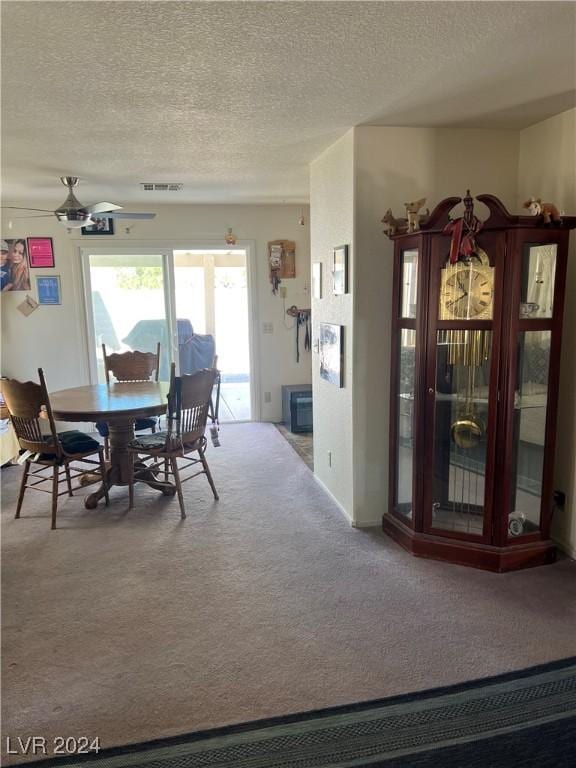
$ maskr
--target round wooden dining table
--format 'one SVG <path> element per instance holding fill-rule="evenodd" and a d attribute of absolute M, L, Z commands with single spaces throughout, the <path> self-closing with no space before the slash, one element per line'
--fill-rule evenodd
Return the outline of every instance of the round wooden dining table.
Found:
<path fill-rule="evenodd" d="M 167 382 L 146 381 L 88 385 L 57 391 L 50 394 L 50 402 L 54 419 L 69 422 L 107 422 L 109 427 L 110 460 L 105 477 L 100 488 L 85 498 L 85 508 L 94 509 L 112 485 L 128 486 L 131 470 L 131 457 L 126 447 L 134 437 L 134 423 L 136 419 L 162 415 L 166 412 L 169 387 Z M 135 471 L 135 480 L 144 482 L 167 495 L 172 495 L 177 491 L 173 484 L 159 481 L 152 473 Z"/>

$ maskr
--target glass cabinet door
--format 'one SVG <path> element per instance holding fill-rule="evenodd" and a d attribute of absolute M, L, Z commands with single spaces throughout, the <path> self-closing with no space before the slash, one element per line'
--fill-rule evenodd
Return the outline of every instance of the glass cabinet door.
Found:
<path fill-rule="evenodd" d="M 511 506 L 508 522 L 508 536 L 512 538 L 539 531 L 541 515 L 546 426 L 548 402 L 548 383 L 552 331 L 522 331 L 518 333 L 517 346 L 516 382 L 514 393 L 513 433 L 512 442 Z"/>
<path fill-rule="evenodd" d="M 396 389 L 396 453 L 395 502 L 393 508 L 395 513 L 406 520 L 412 520 L 413 512 L 413 479 L 414 457 L 415 372 L 416 331 L 412 329 L 401 329 L 400 334 L 400 340 L 398 352 Z"/>
<path fill-rule="evenodd" d="M 430 528 L 460 534 L 479 536 L 483 535 L 486 498 L 486 479 L 488 459 L 488 419 L 490 403 L 490 377 L 492 358 L 492 332 L 488 330 L 455 329 L 451 330 L 438 330 L 436 352 L 436 382 L 434 396 L 434 427 L 432 443 L 432 514 Z"/>
<path fill-rule="evenodd" d="M 416 356 L 418 300 L 419 252 L 417 246 L 413 245 L 401 250 L 396 266 L 397 313 L 395 318 L 394 339 L 395 373 L 391 388 L 391 395 L 394 407 L 394 414 L 391 432 L 395 435 L 392 446 L 393 472 L 391 479 L 392 491 L 391 510 L 406 525 L 413 526 L 415 450 L 416 384 Z"/>

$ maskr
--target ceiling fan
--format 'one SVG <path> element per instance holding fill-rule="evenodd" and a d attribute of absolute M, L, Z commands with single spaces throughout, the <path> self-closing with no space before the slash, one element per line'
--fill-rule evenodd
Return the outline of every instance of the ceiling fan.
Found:
<path fill-rule="evenodd" d="M 78 228 L 94 225 L 93 217 L 124 219 L 138 219 L 143 220 L 155 218 L 156 213 L 136 213 L 120 212 L 121 206 L 106 202 L 101 202 L 86 206 L 82 205 L 76 197 L 73 190 L 78 184 L 80 178 L 72 176 L 59 177 L 63 185 L 68 188 L 68 194 L 64 202 L 54 211 L 42 209 L 7 206 L 2 207 L 14 210 L 39 211 L 41 215 L 20 217 L 16 218 L 36 218 L 55 215 L 59 222 L 68 228 Z"/>

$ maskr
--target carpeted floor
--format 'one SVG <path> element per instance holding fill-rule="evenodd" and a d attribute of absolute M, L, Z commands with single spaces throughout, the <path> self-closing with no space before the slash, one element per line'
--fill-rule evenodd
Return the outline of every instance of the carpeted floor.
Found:
<path fill-rule="evenodd" d="M 137 485 L 135 509 L 128 512 L 126 489 L 113 489 L 110 507 L 87 512 L 78 498 L 63 499 L 58 531 L 49 530 L 49 496 L 28 492 L 21 520 L 12 520 L 20 468 L 3 469 L 3 696 L 4 736 L 99 736 L 103 747 L 153 739 L 222 725 L 399 694 L 501 673 L 573 655 L 576 649 L 576 563 L 566 559 L 552 566 L 501 575 L 413 558 L 378 531 L 353 530 L 315 481 L 312 474 L 272 424 L 241 424 L 221 428 L 221 447 L 207 453 L 222 500 L 214 503 L 203 477 L 184 485 L 189 518 L 181 523 L 177 502 Z"/>

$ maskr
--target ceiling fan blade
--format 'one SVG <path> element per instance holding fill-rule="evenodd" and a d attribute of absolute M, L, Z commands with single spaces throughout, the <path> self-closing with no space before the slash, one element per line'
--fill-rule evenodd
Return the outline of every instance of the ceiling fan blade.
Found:
<path fill-rule="evenodd" d="M 111 203 L 105 202 L 100 202 L 84 207 L 85 211 L 90 214 L 95 214 L 106 213 L 121 209 L 123 207 Z"/>
<path fill-rule="evenodd" d="M 23 207 L 7 206 L 0 206 L 0 207 L 4 209 L 17 210 L 39 211 L 46 213 L 50 213 L 54 214 L 52 213 L 54 212 L 47 209 L 40 209 Z"/>
<path fill-rule="evenodd" d="M 103 214 L 103 218 L 124 219 L 134 219 L 147 220 L 154 219 L 157 215 L 154 213 L 146 213 L 112 212 Z"/>
<path fill-rule="evenodd" d="M 53 218 L 54 214 L 50 214 L 42 214 L 27 216 L 15 216 L 9 218 L 15 220 L 17 219 L 21 219 L 40 218 Z"/>

